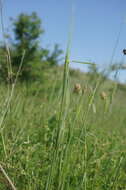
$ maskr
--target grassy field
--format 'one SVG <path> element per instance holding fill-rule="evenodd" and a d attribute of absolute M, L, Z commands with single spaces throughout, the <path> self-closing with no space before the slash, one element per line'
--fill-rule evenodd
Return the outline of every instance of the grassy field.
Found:
<path fill-rule="evenodd" d="M 108 80 L 102 83 L 100 77 L 91 81 L 90 75 L 79 72 L 80 71 L 69 70 L 69 65 L 66 61 L 64 72 L 62 66 L 48 70 L 46 77 L 47 81 L 42 83 L 24 84 L 17 84 L 14 90 L 10 87 L 1 84 L 0 91 L 0 179 L 0 190 L 50 190 L 126 190 L 126 151 L 125 147 L 126 143 L 126 116 L 125 97 L 126 93 L 125 86 L 120 85 Z M 81 85 L 78 88 L 74 86 L 76 83 Z"/>

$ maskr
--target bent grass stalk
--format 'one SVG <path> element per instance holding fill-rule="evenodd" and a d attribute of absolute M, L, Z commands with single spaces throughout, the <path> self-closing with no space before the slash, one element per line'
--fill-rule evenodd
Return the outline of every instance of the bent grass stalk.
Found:
<path fill-rule="evenodd" d="M 13 96 L 15 87 L 17 82 L 18 77 L 22 67 L 23 61 L 25 56 L 25 52 L 24 50 L 22 57 L 19 68 L 17 72 L 15 80 L 13 84 L 12 83 L 12 87 L 10 95 L 8 98 L 7 105 L 6 104 L 6 109 L 5 109 L 2 117 L 0 121 L 0 132 L 3 130 L 2 125 L 7 113 L 9 109 L 10 104 Z"/>
<path fill-rule="evenodd" d="M 3 148 L 5 155 L 5 157 L 7 157 L 7 153 L 6 148 L 5 141 L 3 133 L 3 129 L 4 129 L 3 123 L 9 110 L 10 105 L 13 97 L 15 86 L 17 82 L 18 77 L 21 70 L 25 54 L 25 52 L 24 50 L 22 57 L 21 62 L 19 66 L 19 68 L 17 72 L 15 80 L 12 86 L 10 97 L 8 97 L 6 108 L 3 112 L 3 114 L 0 121 L 0 132 L 2 140 Z M 13 190 L 17 190 L 16 189 L 10 179 L 7 175 L 3 168 L 2 167 L 1 165 L 0 168 L 2 172 L 7 179 L 11 186 Z"/>
<path fill-rule="evenodd" d="M 0 163 L 0 170 L 8 183 L 12 190 L 16 190 L 16 188 L 14 184 L 11 180 L 10 177 L 9 177 L 4 169 Z"/>
<path fill-rule="evenodd" d="M 3 123 L 7 114 L 9 110 L 10 105 L 13 95 L 15 87 L 19 74 L 21 70 L 25 54 L 25 52 L 23 52 L 23 54 L 20 65 L 19 64 L 19 69 L 18 69 L 14 83 L 12 83 L 12 76 L 13 72 L 12 71 L 12 67 L 11 60 L 10 51 L 5 38 L 4 26 L 3 15 L 3 8 L 2 1 L 0 0 L 0 9 L 1 23 L 2 33 L 4 41 L 5 48 L 7 59 L 8 76 L 9 82 L 10 82 L 8 86 L 8 94 L 6 100 L 6 107 L 3 111 L 3 113 L 0 120 L 0 132 L 2 140 L 3 148 L 5 155 L 5 157 L 7 157 L 7 153 L 6 148 L 5 141 L 4 137 L 3 132 L 4 127 L 2 128 Z M 13 190 L 16 190 L 16 188 L 9 177 L 6 173 L 2 166 L 3 165 L 0 165 L 0 169 L 4 176 L 8 182 L 10 186 Z M 12 84 L 12 86 L 10 89 L 10 85 Z"/>

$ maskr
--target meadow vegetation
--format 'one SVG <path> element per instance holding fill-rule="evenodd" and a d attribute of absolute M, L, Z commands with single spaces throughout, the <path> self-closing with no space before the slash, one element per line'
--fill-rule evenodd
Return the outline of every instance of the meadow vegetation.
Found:
<path fill-rule="evenodd" d="M 126 108 L 125 104 L 126 86 L 106 78 L 96 70 L 88 73 L 84 73 L 77 70 L 70 69 L 70 60 L 69 49 L 67 50 L 64 65 L 61 66 L 57 65 L 61 51 L 56 45 L 53 53 L 39 48 L 32 40 L 32 44 L 35 47 L 31 50 L 31 45 L 24 43 L 24 39 L 29 39 L 28 33 L 15 45 L 12 49 L 12 62 L 8 59 L 10 55 L 5 46 L 1 46 L 1 52 L 5 51 L 7 59 L 2 59 L 1 65 L 7 63 L 8 67 L 1 67 L 3 72 L 0 89 L 0 182 L 0 190 L 64 190 L 126 190 L 126 151 L 125 147 L 126 129 Z M 25 57 L 29 52 L 34 50 L 40 55 L 36 57 L 32 57 L 34 61 L 32 63 L 31 58 L 26 61 Z M 28 20 L 37 18 L 34 13 L 31 17 L 23 14 L 19 17 Z M 25 53 L 23 59 L 18 48 L 20 47 Z M 46 52 L 46 56 L 41 58 L 40 53 Z M 23 62 L 19 61 L 18 68 L 15 61 L 19 59 Z M 22 46 L 24 44 L 28 46 L 26 48 Z M 36 71 L 35 63 L 38 66 Z"/>

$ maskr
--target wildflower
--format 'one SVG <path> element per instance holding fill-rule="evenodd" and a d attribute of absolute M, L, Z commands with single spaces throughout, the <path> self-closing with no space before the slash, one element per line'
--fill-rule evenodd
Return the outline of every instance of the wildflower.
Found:
<path fill-rule="evenodd" d="M 106 100 L 107 96 L 107 95 L 103 90 L 100 95 L 101 99 Z"/>
<path fill-rule="evenodd" d="M 80 93 L 82 91 L 81 86 L 79 83 L 77 83 L 74 85 L 74 89 L 73 92 L 78 93 Z"/>

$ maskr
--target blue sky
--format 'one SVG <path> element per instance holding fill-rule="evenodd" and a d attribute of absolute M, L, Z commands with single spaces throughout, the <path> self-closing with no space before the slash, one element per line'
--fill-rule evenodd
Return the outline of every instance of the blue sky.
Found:
<path fill-rule="evenodd" d="M 3 0 L 4 8 L 3 10 L 4 14 L 4 21 L 5 27 L 11 28 L 9 17 L 16 17 L 20 12 L 30 13 L 33 11 L 37 12 L 39 17 L 41 17 L 43 22 L 42 23 L 45 30 L 45 34 L 41 37 L 41 44 L 45 47 L 50 47 L 52 48 L 55 43 L 58 43 L 65 52 L 68 38 L 68 33 L 70 26 L 71 14 L 72 6 L 74 9 L 74 14 L 73 18 L 74 22 L 72 42 L 71 55 L 71 60 L 90 61 L 97 63 L 100 67 L 104 67 L 107 64 L 109 64 L 116 41 L 120 28 L 121 23 L 124 22 L 122 27 L 118 45 L 115 54 L 113 61 L 116 62 L 120 61 L 122 58 L 122 49 L 126 47 L 126 0 L 42 0 L 12 0 Z M 78 64 L 73 64 L 73 67 L 78 67 L 86 71 L 86 66 Z M 126 80 L 123 71 L 123 79 Z"/>

